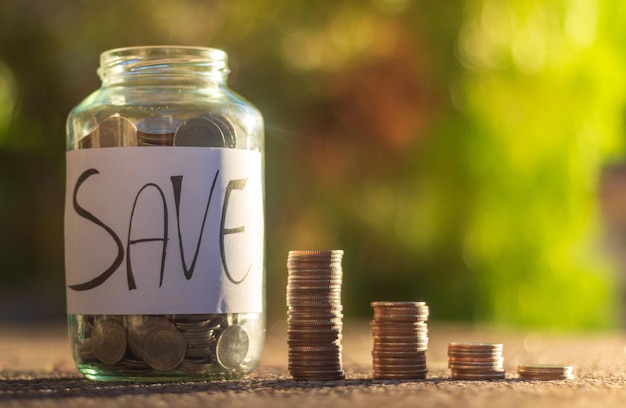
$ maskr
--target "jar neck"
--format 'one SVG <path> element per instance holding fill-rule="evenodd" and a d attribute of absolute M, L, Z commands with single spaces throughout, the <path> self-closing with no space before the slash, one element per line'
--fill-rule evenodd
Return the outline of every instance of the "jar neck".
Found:
<path fill-rule="evenodd" d="M 227 62 L 227 54 L 219 49 L 196 47 L 168 46 L 151 46 L 147 47 L 134 47 L 114 49 L 102 53 L 98 73 L 103 85 L 108 86 L 121 83 L 131 84 L 150 83 L 158 82 L 162 84 L 168 82 L 176 83 L 185 82 L 209 82 L 217 84 L 224 84 L 230 71 Z"/>

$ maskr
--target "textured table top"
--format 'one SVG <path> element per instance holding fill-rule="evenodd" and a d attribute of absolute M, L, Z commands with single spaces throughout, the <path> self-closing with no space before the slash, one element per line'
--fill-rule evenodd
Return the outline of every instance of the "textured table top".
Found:
<path fill-rule="evenodd" d="M 346 379 L 341 381 L 305 382 L 291 380 L 287 367 L 286 325 L 283 321 L 269 326 L 265 349 L 259 368 L 248 379 L 211 382 L 142 383 L 96 382 L 83 379 L 73 365 L 65 327 L 40 325 L 19 326 L 0 324 L 0 406 L 82 407 L 161 406 L 270 407 L 357 407 L 366 406 L 459 407 L 538 407 L 614 407 L 626 405 L 626 336 L 622 333 L 552 333 L 543 331 L 501 330 L 429 323 L 430 342 L 427 355 L 429 374 L 425 381 L 378 381 L 371 378 L 371 333 L 366 321 L 348 321 L 344 323 L 343 357 Z M 447 344 L 453 341 L 475 341 L 504 343 L 506 379 L 495 381 L 450 381 L 447 366 Z M 525 363 L 566 363 L 574 365 L 575 380 L 544 382 L 519 380 L 516 374 L 517 365 Z"/>

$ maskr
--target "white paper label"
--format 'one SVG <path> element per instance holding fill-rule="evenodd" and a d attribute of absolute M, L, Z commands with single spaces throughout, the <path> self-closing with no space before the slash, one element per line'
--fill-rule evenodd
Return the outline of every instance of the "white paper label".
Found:
<path fill-rule="evenodd" d="M 67 152 L 67 180 L 65 214 L 65 244 L 67 308 L 69 314 L 168 314 L 261 312 L 263 305 L 263 247 L 264 231 L 261 153 L 237 149 L 182 147 L 121 147 L 117 148 L 83 149 Z"/>

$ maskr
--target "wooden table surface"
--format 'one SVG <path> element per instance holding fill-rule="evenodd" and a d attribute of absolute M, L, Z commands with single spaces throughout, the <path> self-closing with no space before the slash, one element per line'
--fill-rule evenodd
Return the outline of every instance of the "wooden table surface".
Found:
<path fill-rule="evenodd" d="M 144 383 L 96 382 L 82 378 L 73 365 L 64 325 L 32 324 L 25 327 L 0 323 L 0 407 L 25 406 L 50 407 L 156 407 L 160 406 L 251 407 L 382 407 L 386 408 L 406 406 L 419 407 L 626 407 L 626 335 L 620 332 L 600 333 L 556 333 L 544 331 L 506 330 L 429 323 L 428 379 L 420 381 L 378 381 L 371 378 L 371 335 L 367 321 L 346 321 L 344 325 L 343 356 L 346 379 L 341 381 L 305 382 L 291 380 L 287 367 L 286 322 L 280 322 L 269 325 L 265 348 L 260 365 L 253 375 L 243 380 L 208 382 Z M 503 343 L 507 379 L 495 381 L 450 381 L 447 366 L 447 344 L 452 341 L 478 341 Z M 552 363 L 574 364 L 576 379 L 569 381 L 538 382 L 519 380 L 515 372 L 519 363 Z"/>

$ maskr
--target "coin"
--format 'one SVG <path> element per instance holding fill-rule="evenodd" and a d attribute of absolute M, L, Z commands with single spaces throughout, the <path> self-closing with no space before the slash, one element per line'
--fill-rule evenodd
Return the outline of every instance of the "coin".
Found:
<path fill-rule="evenodd" d="M 413 350 L 407 351 L 402 349 L 398 351 L 390 351 L 372 350 L 372 356 L 376 358 L 377 357 L 390 358 L 421 358 L 425 359 L 426 355 L 424 351 L 419 351 Z"/>
<path fill-rule="evenodd" d="M 127 342 L 126 339 L 126 334 L 122 326 L 118 321 L 110 319 L 99 319 L 95 324 L 91 334 L 91 346 L 94 354 L 98 360 L 105 364 L 114 364 L 119 362 L 123 357 L 126 351 Z"/>
<path fill-rule="evenodd" d="M 480 371 L 485 370 L 502 370 L 503 368 L 502 363 L 496 363 L 498 362 L 490 363 L 483 363 L 479 365 L 475 363 L 450 363 L 448 364 L 448 368 L 452 369 Z"/>
<path fill-rule="evenodd" d="M 217 341 L 216 348 L 216 357 L 217 361 L 223 368 L 230 369 L 235 369 L 243 362 L 248 352 L 249 344 L 249 338 L 245 329 L 239 325 L 234 325 L 228 327 L 222 332 Z"/>
<path fill-rule="evenodd" d="M 505 379 L 505 370 L 491 370 L 481 371 L 471 370 L 451 369 L 451 378 L 459 380 L 490 380 Z"/>
<path fill-rule="evenodd" d="M 449 350 L 469 351 L 473 352 L 484 351 L 497 351 L 503 349 L 503 345 L 498 343 L 465 343 L 453 342 L 449 344 Z"/>
<path fill-rule="evenodd" d="M 173 138 L 176 130 L 182 123 L 170 116 L 158 116 L 156 117 L 149 117 L 137 122 L 137 144 L 147 146 L 173 146 Z"/>
<path fill-rule="evenodd" d="M 425 302 L 403 301 L 375 301 L 371 302 L 371 306 L 375 311 L 379 311 L 387 309 L 403 309 L 420 310 L 429 308 Z"/>
<path fill-rule="evenodd" d="M 203 117 L 214 122 L 220 129 L 224 137 L 225 143 L 225 147 L 231 148 L 235 148 L 236 144 L 236 133 L 234 128 L 230 122 L 226 117 L 216 113 L 206 113 L 200 116 Z"/>
<path fill-rule="evenodd" d="M 169 370 L 174 368 L 182 362 L 185 356 L 186 348 L 186 341 L 182 334 L 177 330 L 170 327 L 162 326 L 158 326 L 150 329 L 142 341 L 142 356 L 144 361 L 151 367 L 157 370 Z"/>
<path fill-rule="evenodd" d="M 188 120 L 175 131 L 173 142 L 174 146 L 186 146 L 209 147 L 226 147 L 226 136 L 217 121 L 203 116 L 188 119 Z"/>
<path fill-rule="evenodd" d="M 375 372 L 373 378 L 379 380 L 408 380 L 425 379 L 427 376 L 427 369 L 422 371 L 410 372 Z"/>
<path fill-rule="evenodd" d="M 136 132 L 136 127 L 130 119 L 123 117 L 118 114 L 115 114 L 100 122 L 97 131 L 97 140 L 92 141 L 93 147 L 112 147 L 135 146 L 137 145 Z"/>
<path fill-rule="evenodd" d="M 456 357 L 450 356 L 449 359 L 450 362 L 461 362 L 466 363 L 466 362 L 479 364 L 484 363 L 498 362 L 502 363 L 504 359 L 501 355 L 497 355 L 492 357 L 486 358 L 479 358 L 471 357 L 467 358 L 463 357 Z"/>

